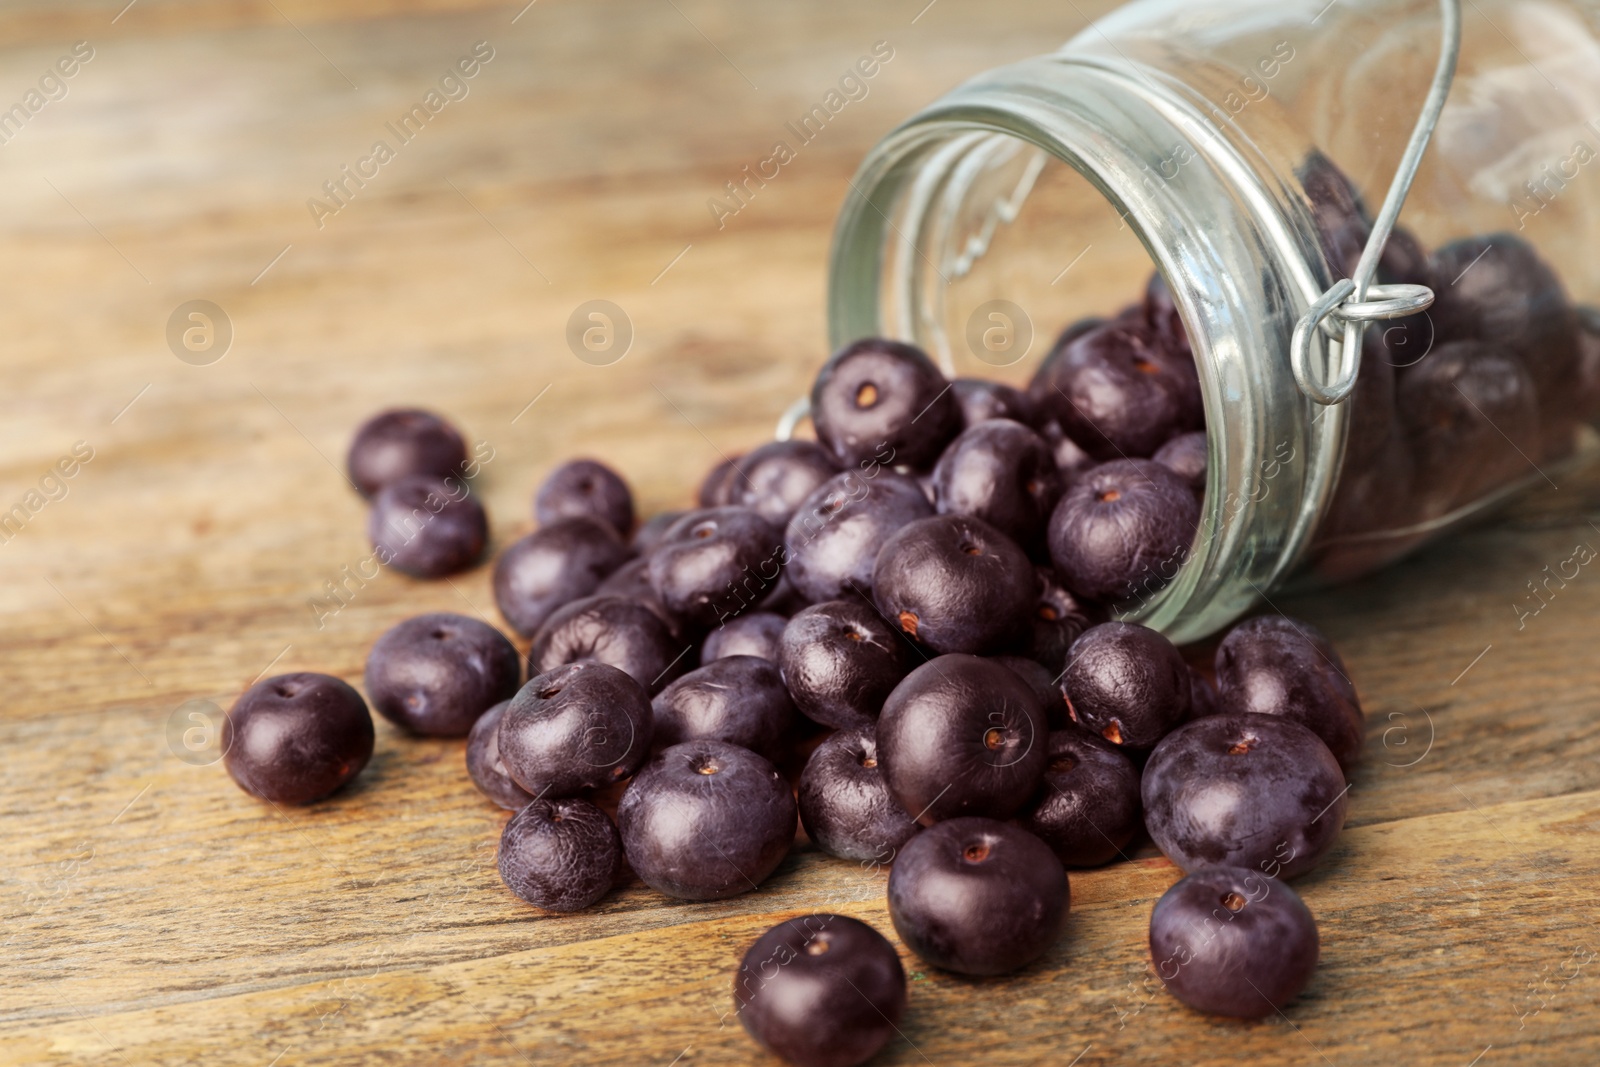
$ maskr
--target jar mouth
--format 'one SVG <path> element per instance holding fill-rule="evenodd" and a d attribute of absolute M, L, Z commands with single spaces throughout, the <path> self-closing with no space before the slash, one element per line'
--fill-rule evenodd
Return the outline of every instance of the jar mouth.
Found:
<path fill-rule="evenodd" d="M 1217 128 L 1177 85 L 1158 74 L 1057 53 L 991 72 L 956 89 L 890 133 L 861 165 L 839 217 L 830 264 L 828 329 L 834 347 L 873 333 L 918 343 L 953 371 L 945 307 L 947 289 L 987 254 L 997 231 L 1017 218 L 1046 162 L 1056 159 L 1081 175 L 1130 228 L 1171 290 L 1199 368 L 1208 439 L 1208 476 L 1199 529 L 1186 557 L 1156 571 L 1138 595 L 1116 607 L 1117 616 L 1157 628 L 1180 642 L 1205 637 L 1242 615 L 1297 564 L 1331 496 L 1347 429 L 1347 405 L 1316 407 L 1295 386 L 1287 354 L 1295 320 L 1331 281 L 1311 219 L 1287 175 L 1309 147 L 1289 130 L 1273 161 L 1236 131 Z M 1170 175 L 1159 168 L 1177 144 L 1192 158 Z"/>

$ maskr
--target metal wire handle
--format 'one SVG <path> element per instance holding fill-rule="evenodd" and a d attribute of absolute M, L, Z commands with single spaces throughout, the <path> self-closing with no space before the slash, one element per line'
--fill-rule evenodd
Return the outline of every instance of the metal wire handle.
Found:
<path fill-rule="evenodd" d="M 1372 285 L 1380 257 L 1410 189 L 1453 82 L 1460 46 L 1460 0 L 1440 0 L 1443 42 L 1432 85 L 1352 278 L 1337 282 L 1306 310 L 1293 331 L 1290 353 L 1291 367 L 1300 390 L 1313 401 L 1324 406 L 1341 402 L 1353 391 L 1359 371 L 1361 346 L 1366 326 L 1370 321 L 1404 317 L 1431 306 L 1435 293 L 1427 286 L 1410 284 Z M 1311 335 L 1318 329 L 1333 340 L 1342 337 L 1335 380 L 1330 383 L 1321 382 L 1311 368 Z"/>

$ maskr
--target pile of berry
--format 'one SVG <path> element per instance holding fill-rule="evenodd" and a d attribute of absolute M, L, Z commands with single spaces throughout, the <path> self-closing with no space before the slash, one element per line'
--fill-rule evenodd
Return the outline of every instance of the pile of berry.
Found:
<path fill-rule="evenodd" d="M 875 338 L 849 345 L 825 364 L 811 394 L 816 441 L 773 442 L 717 467 L 701 485 L 697 509 L 636 522 L 631 490 L 610 468 L 586 459 L 559 466 L 535 495 L 536 530 L 506 547 L 493 566 L 493 595 L 510 628 L 531 641 L 525 685 L 517 648 L 493 626 L 461 615 L 429 614 L 403 621 L 377 640 L 366 663 L 365 694 L 378 712 L 416 736 L 467 737 L 466 769 L 486 796 L 515 813 L 502 832 L 498 869 L 511 891 L 539 907 L 566 912 L 595 904 L 628 869 L 670 897 L 712 901 L 757 889 L 792 849 L 798 820 L 818 848 L 846 860 L 889 866 L 888 908 L 900 940 L 928 963 L 965 974 L 1000 974 L 1025 966 L 1052 948 L 1069 910 L 1067 871 L 1123 859 L 1144 833 L 1185 872 L 1151 915 L 1151 960 L 1172 993 L 1203 1010 L 1250 1017 L 1271 1013 L 1305 987 L 1318 956 L 1312 915 L 1283 882 L 1312 868 L 1344 824 L 1347 774 L 1363 744 L 1362 710 L 1335 651 L 1312 627 L 1273 615 L 1240 624 L 1216 648 L 1214 681 L 1155 630 L 1109 619 L 1110 607 L 1160 588 L 1195 538 L 1207 463 L 1198 377 L 1171 299 L 1153 282 L 1144 301 L 1116 317 L 1069 328 L 1028 389 L 944 377 L 920 349 Z M 858 1064 L 894 1034 L 907 987 L 898 955 L 881 934 L 850 917 L 819 914 L 777 925 L 748 951 L 734 984 L 741 1020 L 769 1048 L 798 1064 Z M 463 479 L 463 439 L 437 416 L 411 411 L 384 413 L 362 427 L 349 453 L 351 480 L 374 498 L 371 532 L 380 560 L 414 575 L 439 576 L 472 565 L 484 548 L 486 517 Z M 245 790 L 280 803 L 311 803 L 353 779 L 370 757 L 375 733 L 360 693 L 326 674 L 291 674 L 263 680 L 239 698 L 223 730 L 227 769 Z"/>

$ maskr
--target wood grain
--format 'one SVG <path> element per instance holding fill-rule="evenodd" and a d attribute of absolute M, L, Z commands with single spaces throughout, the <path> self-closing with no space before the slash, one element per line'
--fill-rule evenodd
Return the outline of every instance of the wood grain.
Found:
<path fill-rule="evenodd" d="M 111 23 L 122 4 L 18 4 L 1 14 L 0 104 L 20 95 L 75 39 L 93 39 L 97 57 L 0 152 L 5 228 L 0 260 L 8 390 L 0 391 L 0 511 L 21 499 L 78 440 L 95 455 L 0 551 L 0 652 L 7 692 L 0 718 L 0 1061 L 32 1064 L 765 1063 L 730 1016 L 729 977 L 745 945 L 777 918 L 832 908 L 887 928 L 882 878 L 803 845 L 757 893 L 713 905 L 669 901 L 633 882 L 582 916 L 545 916 L 505 892 L 492 864 L 502 816 L 466 780 L 461 743 L 411 741 L 380 723 L 376 759 L 353 789 L 311 809 L 278 810 L 245 797 L 219 768 L 179 759 L 187 701 L 225 706 L 263 671 L 319 669 L 359 682 L 365 650 L 395 620 L 428 609 L 494 615 L 485 567 L 441 584 L 381 574 L 320 627 L 309 602 L 366 552 L 363 509 L 338 472 L 350 429 L 379 406 L 423 401 L 495 449 L 481 483 L 499 545 L 527 530 L 531 487 L 562 456 L 595 453 L 629 474 L 647 512 L 680 506 L 717 456 L 758 443 L 823 355 L 822 286 L 830 224 L 856 161 L 889 126 L 964 76 L 1053 47 L 1108 5 L 904 5 L 558 4 L 454 4 L 188 5 L 144 0 Z M 1129 864 L 1073 876 L 1070 930 L 1039 965 L 1003 980 L 961 980 L 908 959 L 911 1009 L 883 1064 L 1592 1064 L 1600 1060 L 1600 804 L 1600 577 L 1586 570 L 1518 628 L 1527 583 L 1583 543 L 1600 544 L 1600 475 L 1590 471 L 1381 575 L 1335 590 L 1274 597 L 1274 606 L 1322 625 L 1342 648 L 1369 712 L 1366 758 L 1352 786 L 1350 830 L 1301 889 L 1322 926 L 1325 958 L 1310 991 L 1283 1016 L 1252 1025 L 1196 1017 L 1156 989 L 1142 949 L 1150 905 L 1178 874 L 1147 847 Z M 304 203 L 480 39 L 496 54 L 458 100 L 319 231 Z M 880 39 L 896 57 L 797 159 L 719 231 L 705 204 Z M 579 362 L 562 339 L 572 309 L 596 297 L 624 306 L 637 331 L 627 358 L 604 368 Z M 201 368 L 174 359 L 162 335 L 172 308 L 199 296 L 223 306 L 236 334 L 227 356 Z M 1061 303 L 1105 306 L 1133 282 L 1108 261 L 1079 275 Z"/>

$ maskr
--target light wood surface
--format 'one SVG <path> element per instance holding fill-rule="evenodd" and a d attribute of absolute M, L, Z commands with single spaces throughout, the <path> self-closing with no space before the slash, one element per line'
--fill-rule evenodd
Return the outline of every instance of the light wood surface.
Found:
<path fill-rule="evenodd" d="M 94 454 L 0 551 L 0 1062 L 38 1064 L 700 1064 L 766 1062 L 729 1015 L 731 973 L 748 942 L 777 918 L 832 908 L 888 929 L 882 876 L 800 847 L 759 892 L 717 904 L 674 903 L 633 882 L 582 916 L 544 916 L 503 890 L 493 864 L 503 814 L 478 797 L 463 771 L 463 743 L 410 741 L 380 722 L 375 760 L 352 790 L 310 809 L 277 810 L 242 794 L 222 771 L 179 758 L 193 700 L 224 707 L 265 671 L 322 670 L 359 683 L 366 648 L 394 621 L 427 609 L 495 615 L 485 567 L 439 584 L 380 575 L 319 629 L 310 602 L 367 554 L 363 508 L 339 472 L 352 427 L 379 407 L 412 401 L 440 409 L 495 450 L 481 482 L 498 546 L 527 530 L 531 488 L 563 456 L 598 454 L 632 478 L 646 513 L 681 505 L 717 456 L 759 443 L 823 356 L 822 289 L 830 225 L 856 161 L 891 124 L 967 75 L 1054 47 L 1108 5 L 938 4 L 521 3 L 40 3 L 0 10 L 0 106 L 9 106 L 80 39 L 96 54 L 0 152 L 5 390 L 0 391 L 0 512 L 21 500 L 80 441 Z M 1349 829 L 1321 868 L 1298 884 L 1322 927 L 1325 959 L 1307 994 L 1283 1016 L 1248 1025 L 1195 1016 L 1156 988 L 1143 947 L 1150 905 L 1178 874 L 1147 848 L 1134 863 L 1073 876 L 1069 932 L 1036 967 L 983 982 L 938 973 L 909 956 L 910 1012 L 882 1064 L 1586 1064 L 1600 1063 L 1600 576 L 1587 567 L 1519 630 L 1527 584 L 1600 537 L 1600 476 L 1589 472 L 1528 497 L 1503 518 L 1358 585 L 1273 601 L 1325 628 L 1344 653 L 1369 713 L 1366 758 L 1354 781 Z M 869 88 L 720 231 L 705 205 L 881 39 L 896 50 Z M 321 230 L 305 204 L 481 40 L 495 58 Z M 575 359 L 563 338 L 571 310 L 598 297 L 625 307 L 637 334 L 627 357 L 604 368 Z M 172 309 L 199 297 L 224 307 L 235 335 L 227 356 L 205 367 L 178 361 L 163 336 Z"/>

